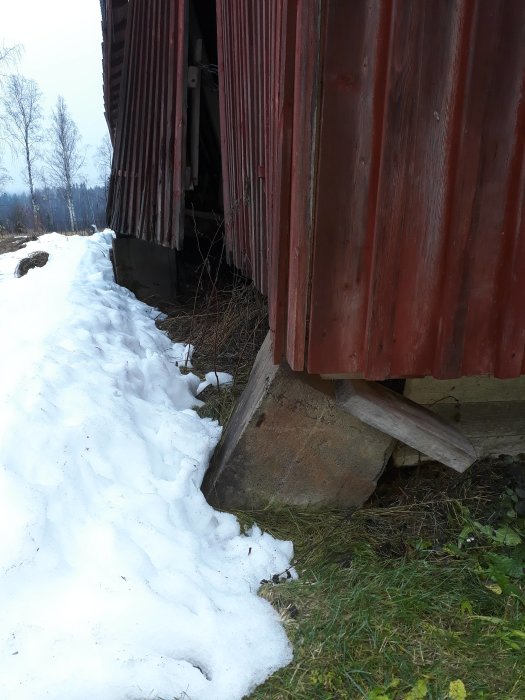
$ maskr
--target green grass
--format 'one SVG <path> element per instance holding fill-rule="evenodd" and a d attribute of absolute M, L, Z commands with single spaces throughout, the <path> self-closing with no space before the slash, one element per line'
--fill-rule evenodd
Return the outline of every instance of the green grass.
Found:
<path fill-rule="evenodd" d="M 468 482 L 462 482 L 463 498 L 440 497 L 422 503 L 415 498 L 412 503 L 362 509 L 350 517 L 340 511 L 318 514 L 294 510 L 268 511 L 239 516 L 248 524 L 254 516 L 260 526 L 278 536 L 294 540 L 299 580 L 263 586 L 260 592 L 280 613 L 294 649 L 294 661 L 253 692 L 250 700 L 357 699 L 379 700 L 464 698 L 461 683 L 451 686 L 451 682 L 461 680 L 469 699 L 522 700 L 525 696 L 525 592 L 523 568 L 525 549 L 520 541 L 525 529 L 525 520 L 514 511 L 516 496 L 511 488 L 497 496 L 483 492 L 468 496 Z"/>

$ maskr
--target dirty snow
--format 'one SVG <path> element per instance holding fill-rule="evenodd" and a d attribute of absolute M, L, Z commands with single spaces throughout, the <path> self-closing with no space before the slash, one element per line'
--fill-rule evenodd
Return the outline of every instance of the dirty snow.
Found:
<path fill-rule="evenodd" d="M 222 385 L 228 385 L 233 383 L 233 376 L 229 373 L 217 371 L 212 371 L 205 374 L 204 380 L 198 385 L 196 393 L 198 395 L 205 389 L 209 386 L 218 387 Z"/>
<path fill-rule="evenodd" d="M 274 540 L 256 528 L 242 535 L 235 517 L 209 508 L 198 488 L 221 428 L 194 413 L 199 378 L 179 373 L 178 365 L 192 349 L 173 343 L 153 325 L 155 312 L 114 283 L 108 253 L 112 234 L 107 232 L 88 238 L 48 234 L 20 251 L 0 256 L 0 533 L 0 698 L 12 700 L 138 700 L 150 699 L 229 700 L 240 698 L 291 658 L 290 646 L 276 614 L 256 593 L 261 580 L 289 566 L 292 544 Z M 18 260 L 36 249 L 50 252 L 49 263 L 16 280 L 13 275 Z"/>

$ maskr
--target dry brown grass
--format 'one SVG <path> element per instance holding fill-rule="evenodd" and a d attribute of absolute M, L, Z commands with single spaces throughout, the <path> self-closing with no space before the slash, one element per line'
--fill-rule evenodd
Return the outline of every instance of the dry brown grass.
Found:
<path fill-rule="evenodd" d="M 187 302 L 167 307 L 168 318 L 157 322 L 158 327 L 166 332 L 173 341 L 193 345 L 195 350 L 192 360 L 192 371 L 202 377 L 207 372 L 214 371 L 229 372 L 233 377 L 233 383 L 230 387 L 209 388 L 199 397 L 206 403 L 199 411 L 200 415 L 217 419 L 224 427 L 227 423 L 237 400 L 246 385 L 257 353 L 268 330 L 267 307 L 266 301 L 253 285 L 239 277 L 220 288 L 215 283 L 206 289 L 200 284 Z"/>
<path fill-rule="evenodd" d="M 463 683 L 469 698 L 480 700 L 522 700 L 525 696 L 525 580 L 523 544 L 505 544 L 490 534 L 493 528 L 509 527 L 524 538 L 525 521 L 515 499 L 524 490 L 525 462 L 498 459 L 479 462 L 465 475 L 425 466 L 418 470 L 400 470 L 389 483 L 383 481 L 372 503 L 352 514 L 334 511 L 319 513 L 292 508 L 238 515 L 248 528 L 254 518 L 261 527 L 277 537 L 294 540 L 298 581 L 263 585 L 260 594 L 270 601 L 282 619 L 294 648 L 294 660 L 251 694 L 250 700 L 442 700 L 463 695 L 450 695 L 451 684 Z"/>

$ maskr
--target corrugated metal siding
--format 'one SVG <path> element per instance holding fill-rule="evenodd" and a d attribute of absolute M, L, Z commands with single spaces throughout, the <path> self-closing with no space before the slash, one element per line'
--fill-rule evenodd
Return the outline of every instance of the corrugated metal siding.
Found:
<path fill-rule="evenodd" d="M 115 131 L 116 126 L 120 86 L 124 53 L 128 5 L 128 0 L 103 0 L 101 6 L 103 45 L 103 79 L 105 112 L 109 130 L 112 135 Z"/>
<path fill-rule="evenodd" d="M 219 77 L 221 122 L 233 126 L 230 130 L 222 129 L 222 147 L 223 181 L 229 184 L 224 191 L 226 241 L 234 264 L 253 279 L 262 292 L 267 293 L 267 215 L 265 182 L 269 170 L 268 133 L 270 102 L 268 91 L 270 87 L 269 74 L 273 48 L 267 40 L 274 28 L 276 4 L 241 0 L 217 0 L 217 20 L 219 37 Z"/>
<path fill-rule="evenodd" d="M 488 373 L 505 378 L 525 373 L 525 297 L 524 156 L 525 4 L 519 0 L 440 0 L 391 2 L 306 0 L 268 2 L 263 17 L 257 0 L 236 3 L 219 0 L 219 52 L 222 57 L 223 184 L 228 211 L 227 241 L 236 264 L 250 274 L 263 291 L 268 290 L 277 359 L 282 351 L 292 367 L 315 373 L 357 373 L 371 379 L 432 375 L 443 378 Z M 270 46 L 271 62 L 263 47 Z"/>
<path fill-rule="evenodd" d="M 186 117 L 187 64 L 187 0 L 130 0 L 126 4 L 125 34 L 122 48 L 116 56 L 111 38 L 111 23 L 105 33 L 104 52 L 107 118 L 112 128 L 114 154 L 108 201 L 109 223 L 114 230 L 178 249 L 182 247 L 183 230 Z M 122 4 L 117 0 L 108 0 L 106 14 L 110 18 Z M 119 46 L 122 41 L 123 29 L 119 27 Z"/>
<path fill-rule="evenodd" d="M 295 39 L 297 0 L 262 2 L 258 0 L 217 0 L 217 19 L 225 237 L 230 258 L 236 266 L 253 279 L 260 290 L 269 296 L 271 327 L 280 329 L 275 335 L 276 353 L 284 351 L 288 310 L 288 263 L 291 175 L 292 130 L 294 106 Z"/>

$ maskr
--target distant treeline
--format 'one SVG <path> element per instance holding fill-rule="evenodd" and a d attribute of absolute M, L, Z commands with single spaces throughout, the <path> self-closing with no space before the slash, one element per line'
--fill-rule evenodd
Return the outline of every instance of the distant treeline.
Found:
<path fill-rule="evenodd" d="M 38 228 L 45 232 L 58 231 L 62 232 L 70 230 L 70 216 L 66 199 L 63 192 L 57 188 L 35 189 L 35 197 L 38 214 Z M 93 223 L 99 228 L 105 228 L 106 191 L 103 186 L 88 187 L 84 184 L 72 186 L 72 193 L 77 222 L 77 230 L 88 229 Z M 14 194 L 2 193 L 0 197 L 0 232 L 22 233 L 34 229 L 31 198 L 29 194 Z"/>

